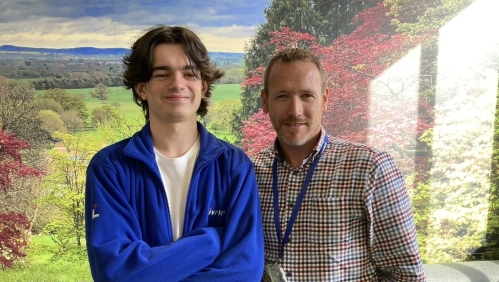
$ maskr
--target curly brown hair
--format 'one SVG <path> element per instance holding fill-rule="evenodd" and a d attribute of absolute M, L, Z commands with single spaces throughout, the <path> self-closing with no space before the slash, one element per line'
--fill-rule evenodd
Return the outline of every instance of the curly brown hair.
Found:
<path fill-rule="evenodd" d="M 152 75 L 153 53 L 155 46 L 162 44 L 177 44 L 182 46 L 186 52 L 191 64 L 194 64 L 200 72 L 201 80 L 207 82 L 208 89 L 196 113 L 203 117 L 208 113 L 208 98 L 212 96 L 213 83 L 217 80 L 223 77 L 224 73 L 215 66 L 210 60 L 207 49 L 196 34 L 191 30 L 185 27 L 176 26 L 156 25 L 147 30 L 131 47 L 131 53 L 124 56 L 123 61 L 125 68 L 123 75 L 123 82 L 126 89 L 132 89 L 134 102 L 142 108 L 146 121 L 149 121 L 149 109 L 147 100 L 142 100 L 136 91 L 135 86 L 139 83 L 143 83 L 149 81 Z"/>

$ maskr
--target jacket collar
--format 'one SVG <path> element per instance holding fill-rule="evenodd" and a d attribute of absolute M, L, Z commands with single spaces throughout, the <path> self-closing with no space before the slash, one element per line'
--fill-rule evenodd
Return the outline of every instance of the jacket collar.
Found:
<path fill-rule="evenodd" d="M 152 140 L 152 136 L 150 126 L 150 122 L 147 122 L 141 130 L 133 135 L 130 139 L 124 150 L 125 155 L 131 157 L 141 160 L 149 164 L 153 167 L 157 167 L 155 157 Z M 218 156 L 225 148 L 224 144 L 212 134 L 206 130 L 206 129 L 201 123 L 197 122 L 197 126 L 200 137 L 200 151 L 195 167 L 203 166 L 207 162 Z"/>

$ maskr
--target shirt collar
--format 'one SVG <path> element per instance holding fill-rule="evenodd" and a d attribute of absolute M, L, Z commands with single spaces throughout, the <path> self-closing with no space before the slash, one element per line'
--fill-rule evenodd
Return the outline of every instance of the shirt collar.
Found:
<path fill-rule="evenodd" d="M 309 161 L 313 161 L 317 156 L 325 141 L 326 133 L 325 129 L 322 127 L 321 129 L 320 138 L 317 144 L 315 145 L 313 150 L 310 155 L 306 157 L 303 161 L 302 165 L 308 162 Z M 280 163 L 284 163 L 284 159 L 279 141 L 277 137 L 275 138 L 273 149 L 273 153 Z"/>

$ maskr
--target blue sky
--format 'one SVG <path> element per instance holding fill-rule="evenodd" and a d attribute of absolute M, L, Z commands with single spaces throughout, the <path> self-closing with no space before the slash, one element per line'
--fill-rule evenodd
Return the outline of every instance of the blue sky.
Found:
<path fill-rule="evenodd" d="M 190 27 L 198 33 L 210 51 L 244 52 L 244 45 L 254 33 L 257 25 L 265 22 L 263 11 L 269 4 L 269 0 L 244 0 L 240 1 L 220 0 L 183 1 L 135 0 L 5 0 L 0 2 L 0 46 L 5 44 L 33 47 L 64 48 L 89 46 L 106 48 L 111 47 L 129 47 L 142 31 L 155 24 L 181 25 Z"/>

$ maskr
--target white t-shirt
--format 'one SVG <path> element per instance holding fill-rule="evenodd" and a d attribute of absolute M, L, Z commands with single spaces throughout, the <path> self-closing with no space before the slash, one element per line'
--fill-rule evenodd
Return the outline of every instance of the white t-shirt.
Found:
<path fill-rule="evenodd" d="M 182 235 L 185 211 L 186 200 L 192 176 L 194 165 L 200 149 L 200 142 L 198 138 L 192 147 L 183 156 L 176 158 L 167 158 L 154 148 L 156 159 L 165 189 L 171 217 L 173 235 L 173 239 L 176 240 Z"/>

